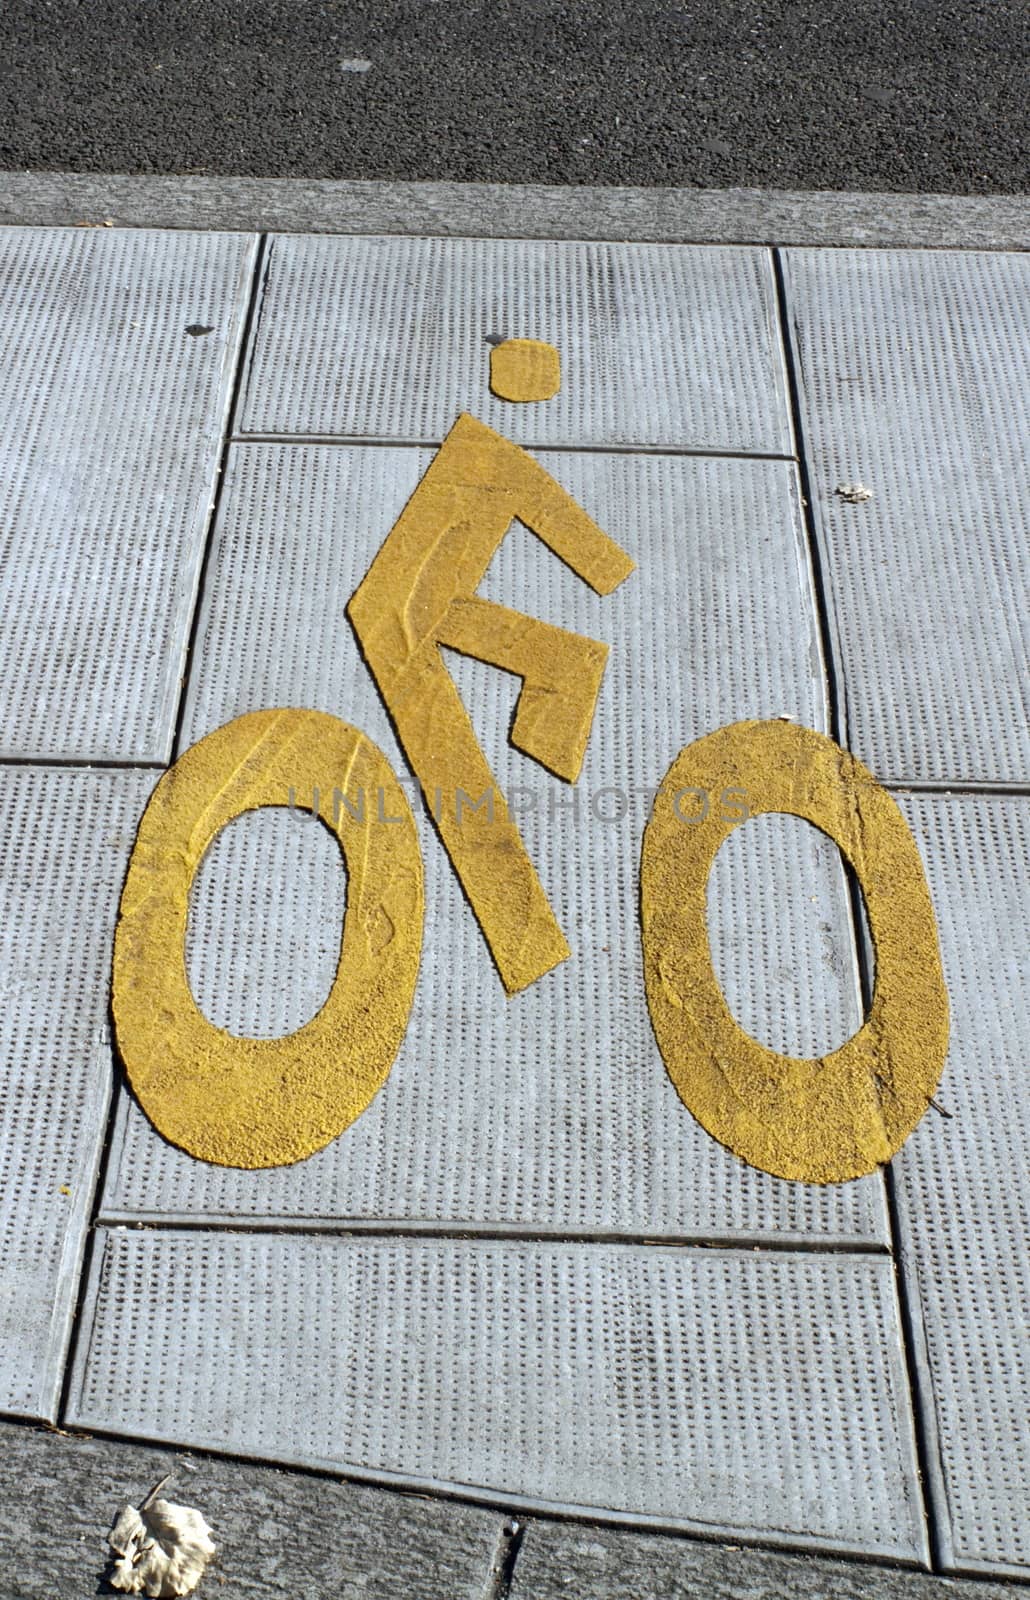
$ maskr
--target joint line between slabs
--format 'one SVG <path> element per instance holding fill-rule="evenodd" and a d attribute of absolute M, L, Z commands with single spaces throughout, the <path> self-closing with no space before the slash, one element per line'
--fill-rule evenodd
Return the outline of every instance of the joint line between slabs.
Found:
<path fill-rule="evenodd" d="M 940 780 L 922 781 L 889 779 L 882 782 L 882 786 L 894 795 L 907 794 L 945 798 L 951 797 L 1024 798 L 1030 795 L 1030 786 L 1016 783 L 970 782 Z"/>
<path fill-rule="evenodd" d="M 884 1242 L 871 1239 L 791 1236 L 783 1238 L 744 1232 L 737 1236 L 706 1234 L 657 1235 L 596 1230 L 556 1230 L 551 1232 L 521 1228 L 477 1227 L 468 1223 L 420 1225 L 408 1220 L 371 1219 L 364 1223 L 347 1220 L 281 1217 L 188 1216 L 181 1214 L 136 1213 L 101 1209 L 96 1220 L 99 1227 L 141 1232 L 177 1232 L 217 1235 L 271 1235 L 353 1240 L 463 1243 L 519 1246 L 529 1244 L 637 1247 L 683 1251 L 702 1250 L 734 1253 L 795 1254 L 887 1258 L 890 1249 Z"/>
<path fill-rule="evenodd" d="M 820 649 L 822 657 L 831 737 L 847 748 L 847 712 L 842 710 L 842 680 L 838 674 L 827 583 L 813 509 L 813 501 L 800 396 L 800 386 L 790 334 L 789 309 L 781 252 L 777 249 L 772 251 L 773 270 L 781 357 L 783 363 L 789 412 L 795 447 L 799 484 L 813 590 Z"/>
<path fill-rule="evenodd" d="M 251 353 L 251 336 L 258 319 L 260 306 L 267 280 L 268 260 L 268 235 L 260 234 L 255 252 L 248 298 L 240 333 L 235 366 L 224 418 L 224 430 L 201 560 L 199 565 L 193 609 L 183 664 L 180 694 L 172 743 L 172 762 L 180 755 L 187 694 L 200 624 L 211 556 L 213 550 L 232 443 L 245 384 L 248 360 Z"/>
<path fill-rule="evenodd" d="M 482 1593 L 482 1600 L 508 1600 L 511 1595 L 515 1568 L 527 1526 L 526 1519 L 513 1515 L 503 1520 L 495 1542 L 490 1570 Z"/>
<path fill-rule="evenodd" d="M 781 345 L 786 369 L 788 393 L 811 563 L 821 647 L 824 657 L 832 736 L 844 749 L 848 747 L 847 683 L 835 655 L 831 589 L 823 561 L 814 513 L 799 373 L 791 331 L 790 306 L 782 251 L 778 248 L 772 252 Z M 886 1205 L 902 1354 L 904 1360 L 915 1445 L 918 1486 L 932 1569 L 941 1573 L 943 1544 L 933 1489 L 935 1480 L 931 1469 L 934 1439 L 932 1416 L 927 1415 L 914 1337 L 914 1315 L 902 1266 L 901 1231 L 892 1169 L 888 1165 L 881 1178 Z M 867 1015 L 872 996 L 873 980 L 865 938 L 861 893 L 854 871 L 847 871 L 846 876 L 853 944 L 857 959 L 863 1011 Z"/>
<path fill-rule="evenodd" d="M 531 452 L 559 454 L 591 454 L 751 461 L 796 462 L 793 454 L 756 451 L 736 451 L 716 448 L 628 443 L 566 443 L 534 442 L 519 446 Z M 442 438 L 419 439 L 363 436 L 346 434 L 248 432 L 234 434 L 228 442 L 232 445 L 261 445 L 316 446 L 438 450 L 443 442 Z"/>
<path fill-rule="evenodd" d="M 41 756 L 0 756 L 0 768 L 6 767 L 18 769 L 29 768 L 64 769 L 78 771 L 124 771 L 135 772 L 152 771 L 156 772 L 166 770 L 169 763 L 159 760 L 141 759 L 137 760 L 79 757 Z"/>
<path fill-rule="evenodd" d="M 85 1232 L 72 1314 L 69 1325 L 57 1407 L 57 1421 L 62 1424 L 68 1413 L 71 1383 L 86 1322 L 86 1299 L 91 1279 L 97 1235 L 97 1222 L 102 1208 L 122 1083 L 116 1052 L 114 1022 L 109 996 L 107 1014 L 110 1043 L 110 1099 L 89 1203 L 90 1221 Z M 242 322 L 227 405 L 224 414 L 222 444 L 218 459 L 218 471 L 205 533 L 204 548 L 198 570 L 194 605 L 183 663 L 181 690 L 172 747 L 172 760 L 177 757 L 191 662 L 198 629 L 206 573 L 213 542 L 243 374 L 252 320 L 258 299 L 265 257 L 266 235 L 259 235 L 253 259 L 247 303 Z"/>

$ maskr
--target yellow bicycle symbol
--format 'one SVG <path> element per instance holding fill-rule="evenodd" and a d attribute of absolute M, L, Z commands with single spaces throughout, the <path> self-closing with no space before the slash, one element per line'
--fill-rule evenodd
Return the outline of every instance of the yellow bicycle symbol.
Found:
<path fill-rule="evenodd" d="M 141 821 L 121 901 L 113 963 L 113 1008 L 119 1047 L 139 1102 L 161 1134 L 200 1159 L 249 1169 L 290 1163 L 324 1147 L 358 1117 L 386 1079 L 406 1030 L 418 972 L 423 916 L 422 860 L 411 810 L 384 754 L 359 730 L 326 713 L 287 709 L 250 712 L 201 739 L 162 776 Z M 855 1177 L 890 1159 L 923 1114 L 937 1086 L 947 1047 L 948 1010 L 933 913 L 918 851 L 899 808 L 862 764 L 824 735 L 778 721 L 723 728 L 679 752 L 644 832 L 641 915 L 647 1003 L 661 1053 L 679 1096 L 709 1132 L 751 1163 L 780 1176 L 823 1182 Z M 525 525 L 599 594 L 609 594 L 634 571 L 634 563 L 530 455 L 469 415 L 460 416 L 347 605 L 351 622 L 509 995 L 526 988 L 571 954 L 440 653 L 447 646 L 517 674 L 522 681 L 511 738 L 518 748 L 569 783 L 579 777 L 607 658 L 607 646 L 475 596 L 514 518 Z M 704 889 L 715 852 L 741 816 L 706 811 L 699 827 L 684 828 L 677 796 L 746 788 L 750 814 L 782 810 L 807 818 L 837 842 L 862 884 L 875 947 L 876 982 L 868 1017 L 844 1046 L 815 1061 L 782 1056 L 745 1035 L 729 1011 L 710 964 Z M 203 1017 L 189 988 L 184 952 L 190 888 L 201 859 L 222 827 L 247 810 L 284 803 L 297 785 L 325 795 L 375 790 L 395 826 L 377 828 L 361 808 L 319 801 L 319 814 L 339 840 L 348 868 L 348 902 L 337 977 L 322 1010 L 295 1034 L 272 1040 L 230 1036 Z M 516 402 L 550 398 L 561 382 L 558 352 L 536 341 L 512 340 L 491 351 L 493 391 Z"/>

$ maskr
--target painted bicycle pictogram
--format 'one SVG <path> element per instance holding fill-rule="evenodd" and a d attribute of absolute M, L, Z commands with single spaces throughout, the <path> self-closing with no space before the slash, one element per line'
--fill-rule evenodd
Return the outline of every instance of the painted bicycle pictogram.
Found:
<path fill-rule="evenodd" d="M 337 1138 L 364 1110 L 388 1075 L 406 1030 L 417 980 L 423 923 L 423 863 L 411 807 L 385 755 L 357 728 L 322 711 L 282 709 L 249 712 L 198 741 L 162 776 L 142 818 L 123 894 L 114 950 L 113 1007 L 119 1048 L 137 1098 L 160 1133 L 199 1159 L 249 1169 L 297 1162 Z M 747 1161 L 779 1176 L 825 1183 L 860 1176 L 891 1158 L 923 1115 L 938 1084 L 948 1042 L 948 1009 L 933 911 L 916 844 L 895 802 L 861 763 L 822 733 L 776 720 L 731 724 L 681 750 L 670 766 L 643 835 L 639 908 L 648 1006 L 662 1058 L 682 1101 L 710 1133 Z M 510 740 L 564 783 L 576 783 L 590 736 L 609 647 L 477 596 L 489 563 L 516 518 L 601 596 L 630 579 L 635 563 L 528 453 L 468 414 L 456 421 L 349 602 L 347 615 L 508 994 L 515 996 L 572 954 L 440 652 L 450 648 L 506 669 L 522 681 Z M 745 813 L 713 807 L 684 829 L 679 796 L 746 791 L 750 815 L 779 811 L 804 817 L 836 842 L 861 885 L 875 950 L 876 980 L 868 1014 L 859 1030 L 837 1050 L 811 1060 L 780 1055 L 744 1033 L 731 1014 L 712 968 L 705 921 L 705 885 L 714 854 Z M 287 803 L 299 787 L 321 796 L 318 814 L 340 843 L 348 871 L 348 902 L 336 979 L 321 1011 L 295 1033 L 276 1039 L 239 1038 L 217 1028 L 198 1010 L 183 956 L 190 888 L 201 859 L 222 827 L 248 810 Z M 491 387 L 515 404 L 550 398 L 560 382 L 559 352 L 535 340 L 510 340 L 491 350 Z M 379 815 L 345 802 L 355 790 L 379 795 Z M 460 796 L 491 796 L 491 804 L 462 807 Z"/>

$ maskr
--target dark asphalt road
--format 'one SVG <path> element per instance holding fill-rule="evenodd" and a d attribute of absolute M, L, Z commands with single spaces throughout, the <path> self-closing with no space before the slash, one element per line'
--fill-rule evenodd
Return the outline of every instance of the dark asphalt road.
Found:
<path fill-rule="evenodd" d="M 0 15 L 0 168 L 145 173 L 155 172 L 532 182 L 1015 193 L 1027 189 L 1026 65 L 1030 50 L 1028 0 L 704 0 L 463 0 L 159 0 L 6 0 Z"/>

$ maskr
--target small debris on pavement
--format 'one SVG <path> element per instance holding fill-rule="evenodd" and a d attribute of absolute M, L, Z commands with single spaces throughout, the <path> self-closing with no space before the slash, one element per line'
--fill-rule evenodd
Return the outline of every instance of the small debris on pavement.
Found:
<path fill-rule="evenodd" d="M 172 1503 L 157 1496 L 168 1481 L 167 1477 L 157 1484 L 139 1509 L 129 1504 L 122 1508 L 108 1537 L 115 1558 L 108 1582 L 118 1592 L 147 1595 L 155 1600 L 192 1594 L 216 1549 L 210 1537 L 211 1530 L 198 1510 Z"/>
<path fill-rule="evenodd" d="M 858 482 L 843 482 L 836 486 L 835 493 L 849 504 L 860 504 L 872 498 L 872 490 Z"/>

